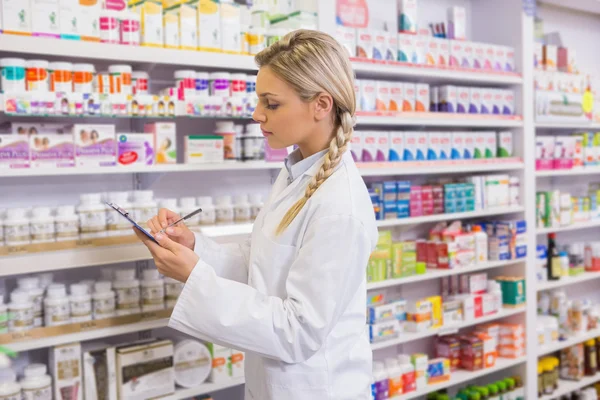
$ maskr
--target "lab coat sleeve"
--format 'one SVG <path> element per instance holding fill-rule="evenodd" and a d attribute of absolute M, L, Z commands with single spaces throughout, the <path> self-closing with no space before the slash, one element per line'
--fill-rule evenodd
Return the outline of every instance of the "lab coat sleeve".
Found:
<path fill-rule="evenodd" d="M 319 350 L 365 279 L 365 270 L 372 247 L 368 231 L 360 221 L 350 216 L 329 216 L 310 222 L 302 243 L 290 268 L 286 284 L 287 298 L 281 298 L 264 294 L 248 285 L 220 278 L 213 267 L 203 260 L 199 261 L 187 282 L 172 315 L 169 326 L 195 337 L 289 363 L 298 363 L 307 360 Z M 269 265 L 262 265 L 261 269 L 268 271 Z"/>
<path fill-rule="evenodd" d="M 201 260 L 207 264 L 212 266 L 216 274 L 220 277 L 242 283 L 247 283 L 248 279 L 248 271 L 250 248 L 250 238 L 241 243 L 235 243 L 219 244 L 203 235 L 195 232 L 195 243 L 194 250 Z"/>

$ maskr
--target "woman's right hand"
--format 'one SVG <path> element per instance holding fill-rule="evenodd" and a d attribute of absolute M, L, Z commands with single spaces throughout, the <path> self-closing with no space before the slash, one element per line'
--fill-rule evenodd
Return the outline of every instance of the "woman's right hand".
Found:
<path fill-rule="evenodd" d="M 183 220 L 178 225 L 168 228 L 165 232 L 169 237 L 172 240 L 194 251 L 195 241 L 195 235 L 185 224 Z M 158 215 L 149 220 L 147 224 L 151 231 L 152 236 L 156 234 L 170 224 L 180 219 L 181 217 L 173 211 L 162 207 L 159 211 Z"/>

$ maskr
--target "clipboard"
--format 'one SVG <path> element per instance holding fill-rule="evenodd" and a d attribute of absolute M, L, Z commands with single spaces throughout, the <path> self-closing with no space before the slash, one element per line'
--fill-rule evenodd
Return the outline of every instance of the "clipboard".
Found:
<path fill-rule="evenodd" d="M 129 217 L 129 213 L 114 203 L 106 202 L 105 204 L 110 207 L 117 212 L 123 217 L 128 220 L 131 224 L 155 243 L 158 244 L 158 243 L 154 237 L 148 232 L 134 221 L 134 220 Z"/>

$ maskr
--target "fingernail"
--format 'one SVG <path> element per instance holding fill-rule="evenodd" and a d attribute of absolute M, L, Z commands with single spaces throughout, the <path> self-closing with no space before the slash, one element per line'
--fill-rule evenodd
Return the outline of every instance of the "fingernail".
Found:
<path fill-rule="evenodd" d="M 163 239 L 163 235 L 159 233 L 160 234 L 157 234 L 155 238 L 159 241 Z"/>
<path fill-rule="evenodd" d="M 173 234 L 174 233 L 174 229 L 173 228 L 169 228 L 165 231 L 169 234 Z"/>
<path fill-rule="evenodd" d="M 169 224 L 163 223 L 161 223 L 162 228 L 166 228 L 168 225 Z"/>

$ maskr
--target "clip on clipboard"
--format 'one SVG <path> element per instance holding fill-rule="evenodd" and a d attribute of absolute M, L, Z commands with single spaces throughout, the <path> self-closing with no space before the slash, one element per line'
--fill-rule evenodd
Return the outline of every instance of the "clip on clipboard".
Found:
<path fill-rule="evenodd" d="M 105 204 L 113 209 L 126 219 L 136 228 L 145 235 L 151 240 L 155 243 L 159 244 L 158 243 L 154 237 L 148 232 L 134 221 L 134 220 L 129 217 L 129 213 L 114 203 L 106 202 Z"/>

